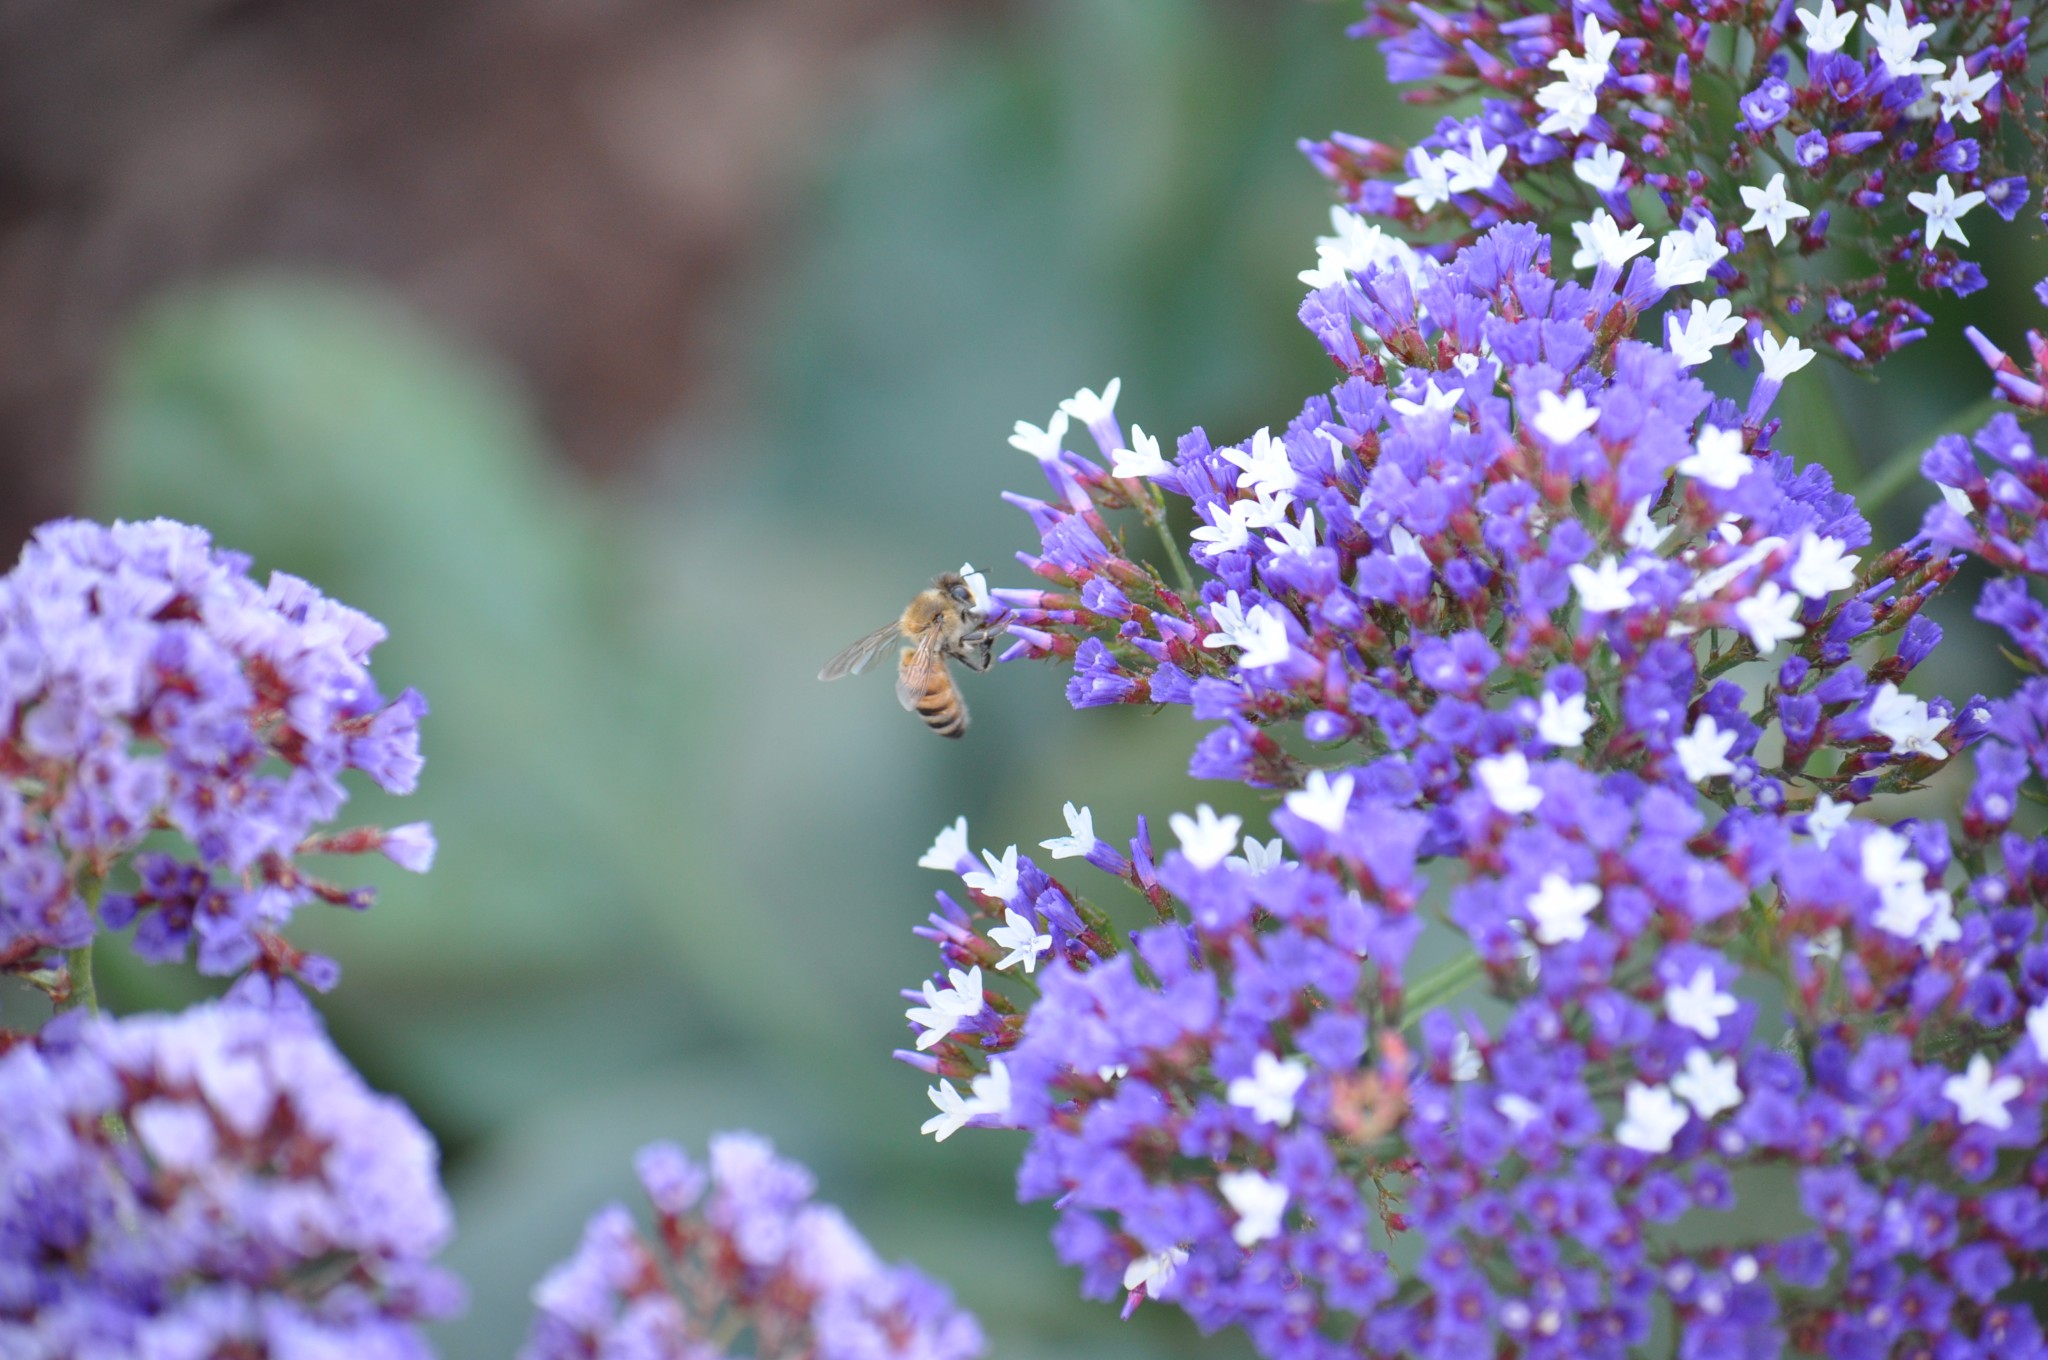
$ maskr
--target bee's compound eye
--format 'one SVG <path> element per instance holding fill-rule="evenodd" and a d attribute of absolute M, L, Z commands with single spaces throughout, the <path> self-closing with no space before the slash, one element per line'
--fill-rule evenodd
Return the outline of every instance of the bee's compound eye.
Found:
<path fill-rule="evenodd" d="M 972 594 L 964 585 L 956 585 L 950 588 L 950 593 L 955 600 L 962 603 L 972 603 Z"/>

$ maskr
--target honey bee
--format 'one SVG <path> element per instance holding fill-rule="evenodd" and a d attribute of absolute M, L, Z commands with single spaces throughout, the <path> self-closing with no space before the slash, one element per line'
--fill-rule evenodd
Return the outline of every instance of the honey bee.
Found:
<path fill-rule="evenodd" d="M 947 738 L 960 738 L 968 725 L 968 709 L 946 663 L 951 657 L 977 673 L 988 670 L 996 630 L 986 622 L 984 598 L 962 573 L 942 573 L 910 602 L 898 619 L 852 643 L 819 672 L 820 681 L 830 681 L 861 672 L 900 637 L 911 644 L 901 648 L 896 693 L 902 707 L 917 714 L 936 733 Z"/>

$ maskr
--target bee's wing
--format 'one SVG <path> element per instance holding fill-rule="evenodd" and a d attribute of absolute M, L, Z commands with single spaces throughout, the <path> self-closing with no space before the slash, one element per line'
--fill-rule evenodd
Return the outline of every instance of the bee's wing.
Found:
<path fill-rule="evenodd" d="M 946 676 L 946 662 L 937 632 L 926 632 L 917 639 L 916 646 L 902 657 L 895 691 L 899 702 L 906 711 L 917 711 L 917 702 L 934 688 L 935 677 Z M 965 708 L 964 701 L 959 701 L 956 691 L 956 702 L 960 702 L 964 721 Z"/>
<path fill-rule="evenodd" d="M 821 670 L 818 677 L 822 681 L 831 681 L 863 671 L 899 637 L 899 624 L 894 621 L 857 640 L 829 661 Z"/>

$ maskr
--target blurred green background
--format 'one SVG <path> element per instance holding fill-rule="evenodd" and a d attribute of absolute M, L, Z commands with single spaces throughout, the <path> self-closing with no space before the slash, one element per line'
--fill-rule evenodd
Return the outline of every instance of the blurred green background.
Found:
<path fill-rule="evenodd" d="M 384 620 L 379 680 L 428 694 L 427 773 L 414 799 L 358 798 L 352 818 L 434 821 L 442 855 L 424 880 L 391 873 L 367 917 L 303 914 L 294 937 L 342 960 L 345 980 L 322 1004 L 336 1037 L 375 1085 L 405 1098 L 440 1138 L 461 1232 L 448 1258 L 474 1290 L 469 1315 L 437 1333 L 452 1360 L 510 1356 L 527 1327 L 527 1291 L 603 1199 L 630 1194 L 629 1154 L 645 1141 L 751 1126 L 807 1162 L 886 1256 L 913 1258 L 950 1281 L 1007 1356 L 1244 1354 L 1240 1337 L 1199 1340 L 1177 1313 L 1082 1304 L 1046 1242 L 1047 1206 L 1012 1204 L 1013 1134 L 920 1139 L 926 1080 L 886 1056 L 907 1037 L 897 990 L 918 983 L 932 956 L 912 934 L 941 878 L 913 866 L 935 829 L 961 812 L 992 849 L 1063 833 L 1061 801 L 1089 802 L 1105 837 L 1200 799 L 1256 813 L 1244 791 L 1194 786 L 1182 773 L 1196 728 L 1179 717 L 1065 709 L 1055 671 L 1011 666 L 969 681 L 975 729 L 957 745 L 928 737 L 875 677 L 822 688 L 816 667 L 963 558 L 1014 585 L 1029 526 L 997 493 L 1038 490 L 1036 469 L 1004 441 L 1013 420 L 1043 424 L 1063 395 L 1122 376 L 1120 415 L 1168 438 L 1197 423 L 1226 440 L 1287 419 L 1330 369 L 1292 317 L 1329 201 L 1292 142 L 1337 127 L 1395 140 L 1427 125 L 1385 91 L 1372 48 L 1342 39 L 1349 7 L 1172 0 L 1063 0 L 960 17 L 931 6 L 873 3 L 844 47 L 820 44 L 817 5 L 681 6 L 667 19 L 676 61 L 647 63 L 649 5 L 528 6 L 592 56 L 558 121 L 604 117 L 657 190 L 586 203 L 574 177 L 517 174 L 528 216 L 497 210 L 503 185 L 452 165 L 483 133 L 444 132 L 403 92 L 417 49 L 505 19 L 456 2 L 425 38 L 384 6 L 402 42 L 356 26 L 406 117 L 331 140 L 336 156 L 287 158 L 234 226 L 172 234 L 169 261 L 68 305 L 95 308 L 79 475 L 43 495 L 99 516 L 178 516 Z M 1830 371 L 1787 394 L 1785 442 L 1853 477 L 1940 429 L 1986 387 L 1966 350 L 1930 341 L 1875 385 Z M 206 6 L 205 41 L 288 71 L 317 36 L 276 18 L 289 7 Z M 1983 260 L 1997 288 L 1971 316 L 2016 343 L 2031 246 L 1985 222 Z M 185 974 L 137 967 L 114 951 L 102 989 L 122 1009 L 178 1004 L 197 992 Z M 1991 653 L 1967 644 L 1929 667 L 1938 686 L 1986 687 Z M 807 94 L 766 144 L 754 81 Z M 207 63 L 180 55 L 132 107 L 139 121 Z M 1925 499 L 1915 488 L 1894 502 L 1888 532 L 1908 534 Z M 442 155 L 386 184 L 363 166 Z M 641 99 L 664 72 L 691 96 Z M 570 269 L 555 252 L 617 244 Z M 691 61 L 741 74 L 694 82 Z"/>

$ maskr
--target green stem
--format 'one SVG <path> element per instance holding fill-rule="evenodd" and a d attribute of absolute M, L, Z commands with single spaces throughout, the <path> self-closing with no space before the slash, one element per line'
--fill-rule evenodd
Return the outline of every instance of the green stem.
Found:
<path fill-rule="evenodd" d="M 1420 980 L 1404 996 L 1403 1007 L 1409 1025 L 1417 1022 L 1430 1008 L 1460 991 L 1483 972 L 1483 961 L 1476 952 L 1461 956 Z"/>
<path fill-rule="evenodd" d="M 91 1014 L 97 1014 L 99 1010 L 92 968 L 92 945 L 90 941 L 80 947 L 62 951 L 69 988 L 66 998 L 55 1008 L 60 1012 L 83 1007 Z"/>
<path fill-rule="evenodd" d="M 1184 599 L 1193 604 L 1197 591 L 1186 560 L 1177 542 L 1173 537 L 1163 505 L 1158 505 L 1154 514 L 1149 516 L 1165 548 Z"/>

